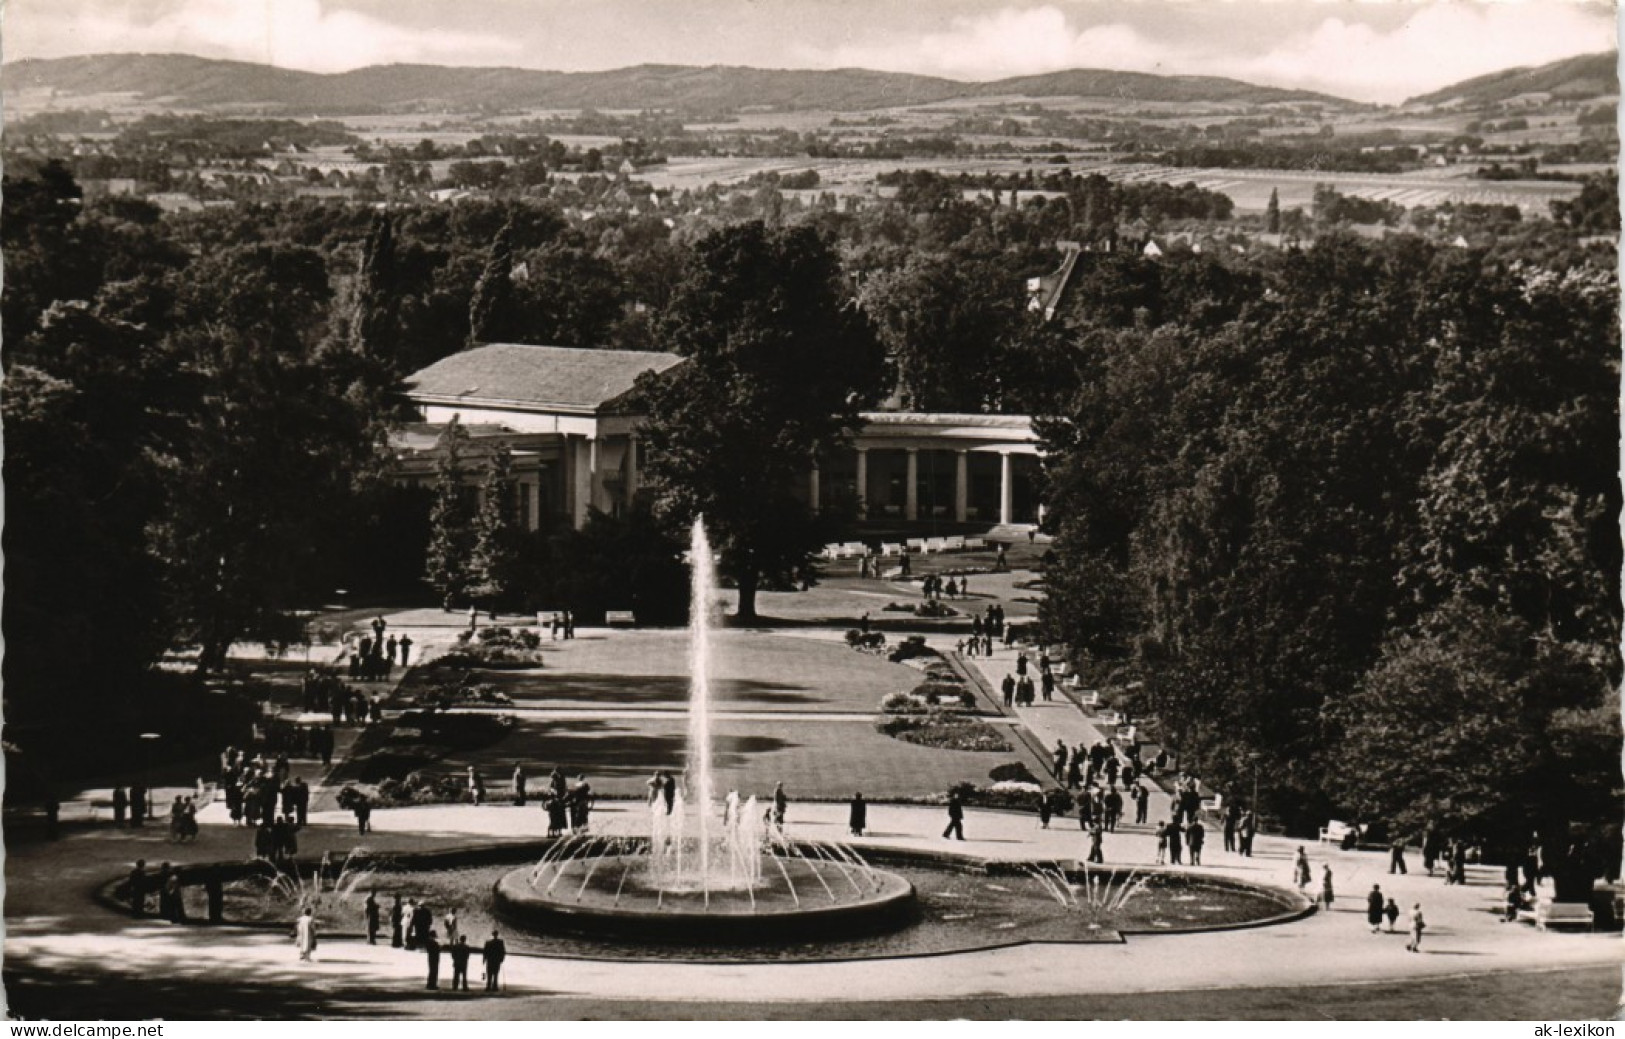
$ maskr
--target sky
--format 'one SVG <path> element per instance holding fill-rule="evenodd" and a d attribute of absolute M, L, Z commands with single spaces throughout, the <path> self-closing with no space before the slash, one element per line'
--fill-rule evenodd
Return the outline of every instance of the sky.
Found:
<path fill-rule="evenodd" d="M 1391 103 L 1479 74 L 1616 48 L 1615 5 L 1591 0 L 879 0 L 5 0 L 3 19 L 4 59 L 115 52 L 180 52 L 326 73 L 397 61 L 584 71 L 653 63 L 823 69 L 857 67 L 981 81 L 1078 67 L 1225 76 L 1259 84 L 1321 91 L 1358 100 Z"/>

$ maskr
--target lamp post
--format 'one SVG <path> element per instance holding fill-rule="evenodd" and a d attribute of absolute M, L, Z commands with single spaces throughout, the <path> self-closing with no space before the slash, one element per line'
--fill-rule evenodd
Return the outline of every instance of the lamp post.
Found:
<path fill-rule="evenodd" d="M 1252 767 L 1253 778 L 1251 808 L 1256 818 L 1260 818 L 1260 812 L 1258 800 L 1259 778 L 1259 762 L 1261 755 L 1257 752 L 1251 752 L 1248 757 Z"/>
<path fill-rule="evenodd" d="M 148 778 L 146 796 L 149 804 L 142 806 L 142 813 L 144 817 L 150 815 L 149 808 L 152 801 L 152 793 L 154 762 L 154 747 L 157 741 L 161 739 L 161 734 L 154 732 L 143 732 L 139 737 L 145 748 L 146 773 Z"/>

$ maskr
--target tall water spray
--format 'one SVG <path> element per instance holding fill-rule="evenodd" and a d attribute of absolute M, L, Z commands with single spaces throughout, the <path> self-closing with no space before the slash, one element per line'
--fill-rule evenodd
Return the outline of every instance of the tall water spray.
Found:
<path fill-rule="evenodd" d="M 693 525 L 690 554 L 692 572 L 690 619 L 690 696 L 687 765 L 693 800 L 697 810 L 699 867 L 703 877 L 710 873 L 710 817 L 715 798 L 711 762 L 710 678 L 711 674 L 711 613 L 716 584 L 714 561 L 702 516 Z"/>

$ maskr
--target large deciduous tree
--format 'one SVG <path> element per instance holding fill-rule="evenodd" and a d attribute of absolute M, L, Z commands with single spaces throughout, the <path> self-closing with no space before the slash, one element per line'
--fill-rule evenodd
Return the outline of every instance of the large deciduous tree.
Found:
<path fill-rule="evenodd" d="M 844 292 L 837 259 L 829 243 L 808 228 L 770 229 L 757 222 L 717 230 L 695 245 L 682 278 L 657 323 L 656 341 L 684 355 L 686 364 L 640 380 L 639 389 L 649 417 L 642 433 L 650 451 L 647 472 L 665 518 L 685 523 L 703 514 L 721 554 L 723 572 L 738 584 L 740 618 L 754 618 L 756 593 L 763 581 L 786 581 L 806 569 L 822 534 L 793 489 L 818 454 L 842 442 L 856 427 L 860 406 L 875 400 L 884 388 L 885 362 L 871 327 Z"/>

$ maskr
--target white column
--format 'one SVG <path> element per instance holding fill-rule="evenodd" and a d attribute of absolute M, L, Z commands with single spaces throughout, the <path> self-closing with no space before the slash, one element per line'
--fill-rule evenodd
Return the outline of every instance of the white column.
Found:
<path fill-rule="evenodd" d="M 1008 525 L 1013 523 L 1013 494 L 1012 461 L 1010 452 L 1001 450 L 1000 455 L 1001 462 L 1000 485 L 1000 524 Z"/>
<path fill-rule="evenodd" d="M 918 471 L 917 449 L 908 447 L 906 455 L 905 499 L 904 517 L 906 521 L 914 521 L 918 519 Z"/>
<path fill-rule="evenodd" d="M 625 468 L 625 504 L 629 510 L 634 504 L 639 482 L 638 448 L 640 444 L 635 436 L 628 439 L 627 452 L 627 458 Z"/>
<path fill-rule="evenodd" d="M 865 518 L 867 514 L 867 495 L 868 483 L 867 460 L 867 449 L 859 446 L 856 450 L 856 477 L 857 509 L 859 518 Z"/>
<path fill-rule="evenodd" d="M 809 475 L 809 506 L 815 512 L 821 508 L 821 489 L 820 470 L 816 464 L 811 467 Z"/>
<path fill-rule="evenodd" d="M 539 472 L 537 481 L 525 484 L 524 489 L 527 496 L 528 505 L 527 509 L 528 515 L 527 527 L 531 532 L 539 529 L 539 518 L 541 497 L 539 481 L 541 477 Z"/>
<path fill-rule="evenodd" d="M 954 521 L 963 524 L 968 518 L 968 452 L 963 449 L 956 451 L 956 460 L 954 494 Z"/>

